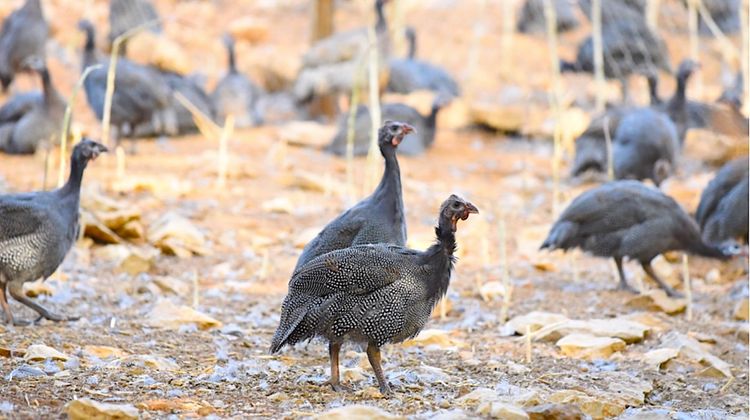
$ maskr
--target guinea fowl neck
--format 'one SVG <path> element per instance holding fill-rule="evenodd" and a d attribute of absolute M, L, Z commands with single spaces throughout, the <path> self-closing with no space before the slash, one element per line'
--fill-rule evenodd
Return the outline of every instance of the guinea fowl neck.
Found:
<path fill-rule="evenodd" d="M 441 108 L 441 105 L 435 103 L 432 107 L 429 115 L 425 118 L 424 139 L 425 146 L 429 146 L 433 143 L 436 130 L 436 123 L 437 115 Z"/>
<path fill-rule="evenodd" d="M 677 85 L 673 96 L 670 101 L 670 105 L 672 108 L 681 107 L 685 105 L 686 99 L 686 89 L 687 81 L 690 75 L 688 74 L 679 74 L 677 78 Z"/>
<path fill-rule="evenodd" d="M 650 105 L 658 105 L 662 102 L 658 95 L 658 82 L 655 76 L 648 76 L 648 86 L 650 98 Z"/>
<path fill-rule="evenodd" d="M 722 260 L 726 260 L 731 258 L 731 256 L 725 254 L 721 247 L 714 245 L 708 244 L 703 241 L 699 238 L 697 238 L 692 241 L 688 244 L 687 250 L 691 253 L 705 257 L 718 259 Z"/>
<path fill-rule="evenodd" d="M 50 75 L 48 70 L 45 68 L 40 70 L 40 74 L 42 81 L 44 96 L 44 101 L 45 105 L 49 107 L 54 105 L 56 101 L 57 93 L 53 85 L 52 84 Z"/>
<path fill-rule="evenodd" d="M 34 14 L 39 16 L 43 16 L 41 5 L 41 1 L 39 0 L 27 0 L 23 8 L 26 11 Z"/>
<path fill-rule="evenodd" d="M 84 47 L 83 67 L 84 71 L 87 67 L 96 64 L 95 47 L 95 36 L 93 27 L 87 26 L 84 29 L 86 35 L 86 39 Z"/>
<path fill-rule="evenodd" d="M 401 213 L 403 210 L 402 195 L 401 190 L 400 169 L 396 154 L 396 148 L 390 145 L 381 143 L 380 149 L 385 161 L 385 166 L 383 175 L 379 184 L 375 191 L 374 196 L 398 197 L 396 205 Z"/>
<path fill-rule="evenodd" d="M 375 29 L 376 27 L 376 32 L 381 33 L 385 32 L 387 29 L 387 25 L 385 17 L 383 8 L 384 4 L 384 0 L 376 0 L 375 4 L 375 8 L 377 19 Z"/>
<path fill-rule="evenodd" d="M 407 40 L 408 44 L 407 59 L 413 60 L 416 56 L 416 33 L 412 30 L 407 30 L 406 35 Z"/>
<path fill-rule="evenodd" d="M 80 195 L 80 190 L 82 181 L 83 173 L 87 165 L 87 160 L 80 157 L 74 151 L 72 155 L 70 164 L 71 164 L 70 174 L 68 180 L 64 186 L 59 190 L 61 195 L 67 197 L 73 197 L 77 206 L 78 199 Z"/>
<path fill-rule="evenodd" d="M 449 285 L 451 273 L 455 259 L 454 254 L 456 247 L 455 234 L 452 228 L 452 222 L 449 216 L 441 215 L 439 220 L 438 225 L 435 229 L 437 242 L 427 249 L 423 254 L 424 261 L 421 263 L 432 268 L 432 274 L 426 282 L 429 295 L 436 298 L 444 295 Z"/>
<path fill-rule="evenodd" d="M 237 72 L 235 56 L 235 45 L 233 40 L 227 40 L 226 43 L 227 54 L 228 66 L 228 72 L 231 74 L 236 74 Z"/>

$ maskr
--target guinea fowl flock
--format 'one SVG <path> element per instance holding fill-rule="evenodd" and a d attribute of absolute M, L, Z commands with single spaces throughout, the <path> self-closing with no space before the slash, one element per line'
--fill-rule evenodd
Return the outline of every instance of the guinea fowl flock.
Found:
<path fill-rule="evenodd" d="M 595 256 L 615 259 L 622 289 L 636 292 L 627 280 L 622 262 L 633 259 L 670 296 L 680 296 L 652 269 L 651 260 L 667 251 L 681 251 L 722 261 L 743 254 L 739 243 L 748 241 L 748 158 L 743 156 L 724 165 L 705 189 L 694 217 L 659 189 L 680 167 L 682 149 L 689 129 L 705 128 L 722 134 L 748 136 L 748 119 L 740 112 L 739 95 L 728 90 L 715 104 L 688 100 L 687 86 L 699 63 L 683 60 L 674 75 L 676 88 L 669 100 L 660 99 L 657 73 L 672 70 L 665 44 L 645 22 L 645 0 L 602 0 L 604 76 L 622 81 L 623 102 L 596 116 L 576 142 L 571 175 L 612 172 L 615 179 L 583 192 L 558 216 L 540 249 L 582 250 Z M 416 57 L 417 35 L 412 27 L 404 31 L 410 49 L 404 58 L 390 56 L 391 35 L 384 9 L 389 0 L 374 0 L 376 49 L 384 71 L 379 90 L 404 94 L 425 90 L 434 95 L 427 115 L 401 102 L 387 102 L 380 109 L 384 121 L 377 131 L 377 146 L 384 160 L 383 176 L 372 194 L 334 218 L 305 246 L 292 273 L 281 309 L 279 324 L 271 340 L 270 353 L 319 337 L 328 343 L 331 375 L 328 383 L 335 391 L 342 390 L 339 366 L 341 348 L 346 342 L 364 346 L 382 395 L 393 393 L 382 367 L 381 346 L 415 337 L 425 326 L 436 304 L 447 292 L 455 262 L 457 222 L 479 212 L 475 205 L 452 193 L 438 208 L 435 243 L 423 250 L 407 249 L 407 224 L 398 154 L 422 156 L 435 142 L 439 112 L 462 93 L 458 83 L 445 69 Z M 197 131 L 194 110 L 221 124 L 232 115 L 238 128 L 267 124 L 266 111 L 277 98 L 296 115 L 315 98 L 325 95 L 351 94 L 369 47 L 367 27 L 322 38 L 302 58 L 302 67 L 287 92 L 269 94 L 238 70 L 234 38 L 224 35 L 228 69 L 209 95 L 196 75 L 185 75 L 130 61 L 124 43 L 117 61 L 109 120 L 115 139 L 184 134 Z M 82 178 L 87 165 L 108 148 L 85 138 L 72 149 L 68 182 L 58 190 L 0 195 L 0 302 L 7 324 L 24 325 L 29 323 L 13 316 L 6 294 L 51 321 L 75 320 L 49 311 L 23 294 L 24 283 L 47 278 L 59 267 L 79 235 L 79 212 Z M 0 109 L 0 151 L 11 154 L 31 154 L 60 138 L 66 103 L 54 84 L 46 62 L 45 46 L 49 31 L 40 0 L 29 0 L 5 19 L 0 34 L 0 81 L 5 92 L 19 72 L 33 73 L 41 79 L 41 91 L 12 94 Z M 99 121 L 103 121 L 110 60 L 99 59 L 93 22 L 81 20 L 78 27 L 86 37 L 81 54 L 82 72 L 89 72 L 83 83 L 88 106 Z M 374 122 L 369 106 L 356 106 L 352 128 L 348 112 L 341 113 L 338 131 L 325 150 L 337 156 L 367 154 Z M 160 17 L 148 0 L 110 0 L 109 41 L 148 23 L 148 30 L 162 32 Z M 527 0 L 520 13 L 517 30 L 524 33 L 544 32 L 543 1 Z M 589 36 L 580 44 L 575 61 L 561 61 L 561 71 L 593 72 L 593 39 Z M 643 107 L 630 103 L 627 79 L 633 74 L 648 79 L 650 103 Z M 554 1 L 558 32 L 580 25 L 569 0 Z M 736 25 L 720 1 L 703 1 L 720 28 L 730 30 Z M 579 0 L 584 15 L 591 16 L 591 1 Z"/>

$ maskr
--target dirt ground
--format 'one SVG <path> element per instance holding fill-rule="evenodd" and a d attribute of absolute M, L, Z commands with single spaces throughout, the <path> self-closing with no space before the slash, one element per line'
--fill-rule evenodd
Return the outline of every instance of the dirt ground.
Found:
<path fill-rule="evenodd" d="M 354 194 L 348 193 L 345 161 L 314 148 L 285 143 L 285 125 L 237 130 L 229 143 L 229 177 L 224 188 L 216 186 L 217 143 L 200 135 L 139 142 L 137 154 L 126 158 L 126 179 L 117 179 L 115 156 L 104 156 L 90 165 L 84 177 L 84 197 L 106 197 L 139 214 L 141 226 L 150 226 L 169 211 L 188 219 L 204 236 L 201 254 L 185 258 L 159 254 L 148 271 L 134 276 L 121 272 L 89 238 L 78 242 L 58 272 L 47 283 L 50 294 L 36 298 L 55 312 L 82 317 L 78 321 L 58 324 L 45 321 L 30 327 L 0 326 L 0 418 L 65 418 L 67 403 L 78 398 L 136 406 L 143 418 L 214 416 L 223 417 L 305 417 L 357 402 L 414 418 L 492 416 L 492 398 L 460 398 L 482 387 L 525 407 L 554 402 L 576 405 L 593 417 L 652 415 L 656 418 L 748 418 L 748 323 L 734 319 L 735 306 L 748 296 L 747 261 L 717 262 L 691 257 L 692 315 L 647 311 L 628 303 L 633 295 L 617 290 L 611 262 L 580 254 L 537 253 L 537 248 L 553 219 L 552 142 L 548 139 L 529 139 L 489 132 L 475 127 L 449 128 L 441 121 L 434 147 L 424 157 L 399 157 L 411 247 L 423 248 L 431 244 L 438 205 L 452 192 L 465 197 L 480 209 L 480 214 L 458 225 L 459 255 L 443 315 L 436 314 L 426 328 L 440 331 L 433 340 L 384 347 L 384 368 L 396 394 L 390 399 L 381 398 L 363 350 L 348 346 L 342 356 L 343 378 L 352 391 L 336 394 L 326 385 L 328 360 L 325 344 L 315 341 L 269 356 L 267 350 L 278 320 L 286 285 L 305 239 L 366 193 L 366 158 L 354 161 Z M 545 39 L 515 35 L 512 52 L 500 51 L 502 2 L 414 1 L 405 19 L 422 33 L 420 55 L 449 69 L 463 81 L 467 96 L 513 84 L 545 89 L 550 85 Z M 252 15 L 268 26 L 268 39 L 256 45 L 239 43 L 240 68 L 255 76 L 260 60 L 300 55 L 306 48 L 310 22 L 306 2 L 287 0 L 278 2 L 182 1 L 155 0 L 162 14 L 173 17 L 164 29 L 187 51 L 196 71 L 206 75 L 210 87 L 223 72 L 224 58 L 219 39 L 225 25 L 237 16 Z M 543 310 L 581 320 L 632 317 L 650 323 L 647 336 L 608 357 L 588 359 L 564 355 L 554 341 L 534 341 L 527 360 L 527 341 L 510 332 L 500 316 L 504 298 L 482 286 L 502 281 L 505 268 L 513 285 L 508 318 Z M 105 28 L 107 9 L 105 1 L 50 0 L 44 3 L 55 15 L 52 72 L 67 95 L 79 72 L 80 35 L 74 24 L 83 15 Z M 649 364 L 645 355 L 676 334 L 696 339 L 707 352 L 729 364 L 731 377 L 707 369 L 705 365 L 681 356 L 658 368 Z M 41 188 L 45 157 L 0 157 L 0 191 L 27 191 Z M 664 186 L 691 212 L 715 168 L 692 159 Z M 193 308 L 223 324 L 206 330 L 190 325 L 162 329 L 151 311 L 165 300 Z M 336 21 L 339 28 L 360 26 L 369 6 L 363 2 L 342 2 Z M 702 77 L 705 99 L 720 91 L 717 54 L 707 51 Z M 33 344 L 43 344 L 66 354 L 66 360 L 29 361 L 22 355 Z M 76 121 L 84 131 L 96 137 L 99 127 L 82 99 L 76 105 Z M 563 204 L 591 186 L 563 177 L 558 186 Z M 591 90 L 590 78 L 578 76 L 563 79 L 565 90 L 586 96 Z M 572 56 L 575 44 L 588 30 L 586 26 L 561 37 L 561 55 Z M 666 33 L 676 63 L 687 35 L 676 30 Z M 660 266 L 677 278 L 682 269 L 679 256 Z M 466 67 L 476 35 L 480 53 L 474 71 Z M 35 314 L 16 302 L 10 303 L 17 317 L 31 320 Z M 644 275 L 635 263 L 625 268 L 633 284 Z M 132 249 L 154 249 L 148 240 L 129 241 Z M 159 286 L 162 278 L 172 279 L 171 288 Z M 566 155 L 561 172 L 566 175 L 570 157 Z M 664 92 L 672 90 L 665 76 Z M 36 86 L 27 79 L 18 86 Z M 299 178 L 313 179 L 313 188 Z M 645 91 L 635 96 L 644 103 Z M 483 28 L 476 32 L 467 21 Z M 108 346 L 107 351 L 86 346 Z"/>

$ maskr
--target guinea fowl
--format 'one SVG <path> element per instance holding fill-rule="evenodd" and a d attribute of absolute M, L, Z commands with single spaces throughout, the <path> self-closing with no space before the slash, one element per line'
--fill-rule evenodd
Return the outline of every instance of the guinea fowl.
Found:
<path fill-rule="evenodd" d="M 380 347 L 387 343 L 398 343 L 415 336 L 422 330 L 438 300 L 446 294 L 455 260 L 457 220 L 466 220 L 471 213 L 478 213 L 476 206 L 452 194 L 441 206 L 436 230 L 437 242 L 425 251 L 412 250 L 399 245 L 379 244 L 361 245 L 335 251 L 319 256 L 294 272 L 289 284 L 289 291 L 283 303 L 280 324 L 273 337 L 270 351 L 275 354 L 285 345 L 290 345 L 317 337 L 328 340 L 331 365 L 331 377 L 329 383 L 336 391 L 342 389 L 339 377 L 339 353 L 343 342 L 367 343 L 367 355 L 378 381 L 381 393 L 385 395 L 393 394 L 381 367 Z"/>
<path fill-rule="evenodd" d="M 430 113 L 426 115 L 422 115 L 415 109 L 407 105 L 398 103 L 385 104 L 381 108 L 382 118 L 386 120 L 401 121 L 409 124 L 415 128 L 414 132 L 405 137 L 399 148 L 399 153 L 412 156 L 421 154 L 433 144 L 435 135 L 437 114 L 448 102 L 448 96 L 437 96 L 432 105 Z M 371 118 L 368 106 L 360 105 L 357 109 L 355 120 L 353 147 L 353 155 L 358 156 L 368 154 L 370 144 Z M 328 151 L 340 156 L 346 155 L 348 124 L 348 112 L 341 116 L 338 132 L 327 147 Z"/>
<path fill-rule="evenodd" d="M 391 59 L 388 64 L 389 70 L 389 79 L 386 87 L 387 91 L 406 94 L 419 90 L 429 90 L 439 93 L 460 96 L 459 86 L 451 75 L 443 68 L 415 58 L 416 50 L 416 34 L 414 29 L 410 27 L 405 30 L 406 37 L 409 44 L 407 57 L 402 59 Z"/>
<path fill-rule="evenodd" d="M 407 235 L 400 176 L 400 170 L 395 150 L 408 134 L 414 131 L 413 127 L 406 123 L 386 121 L 378 131 L 378 144 L 385 161 L 385 169 L 380 182 L 373 193 L 334 219 L 309 243 L 305 247 L 295 267 L 296 271 L 313 259 L 325 253 L 359 244 L 380 243 L 388 243 L 403 246 L 406 242 Z"/>
<path fill-rule="evenodd" d="M 0 196 L 0 302 L 7 322 L 11 324 L 25 324 L 14 319 L 6 295 L 6 289 L 14 299 L 34 310 L 42 317 L 54 321 L 61 321 L 71 319 L 50 312 L 26 296 L 23 290 L 23 283 L 48 278 L 60 265 L 77 237 L 79 212 L 80 191 L 83 174 L 88 162 L 107 150 L 103 145 L 84 138 L 72 151 L 70 175 L 66 184 L 57 190 Z"/>
<path fill-rule="evenodd" d="M 748 212 L 749 178 L 748 157 L 742 157 L 728 163 L 719 170 L 715 177 L 704 190 L 695 217 L 702 231 L 703 239 L 709 243 L 723 243 L 741 238 L 748 242 Z"/>
<path fill-rule="evenodd" d="M 740 17 L 740 13 L 746 13 L 747 9 L 741 6 L 741 0 L 702 0 L 702 4 L 708 12 L 714 22 L 723 34 L 728 35 L 737 33 L 741 29 Z M 702 14 L 699 14 L 699 29 L 702 34 L 713 35 L 713 32 L 711 31 L 703 18 Z"/>
<path fill-rule="evenodd" d="M 651 74 L 660 69 L 671 73 L 671 66 L 669 62 L 666 45 L 656 34 L 651 31 L 642 19 L 625 19 L 614 21 L 602 27 L 602 45 L 605 77 L 611 79 L 620 79 L 623 97 L 626 101 L 629 97 L 627 77 L 632 73 Z M 579 72 L 594 73 L 593 39 L 590 35 L 579 46 L 575 63 L 561 60 L 560 67 L 562 72 Z"/>
<path fill-rule="evenodd" d="M 617 179 L 634 179 L 639 180 L 650 179 L 658 186 L 671 174 L 674 168 L 679 145 L 676 127 L 665 114 L 648 108 L 639 108 L 629 113 L 622 118 L 613 138 L 613 164 L 614 174 Z"/>
<path fill-rule="evenodd" d="M 176 121 L 176 134 L 185 134 L 197 132 L 198 128 L 192 114 L 189 109 L 185 107 L 179 99 L 177 99 L 177 94 L 181 95 L 206 117 L 213 120 L 215 116 L 214 106 L 213 102 L 194 78 L 190 77 L 186 77 L 170 71 L 163 70 L 159 73 L 171 91 L 169 107 L 175 115 Z M 154 136 L 160 135 L 166 133 L 157 131 L 151 123 L 136 126 L 135 134 L 137 137 Z"/>
<path fill-rule="evenodd" d="M 118 129 L 116 138 L 118 146 L 122 135 L 134 136 L 136 127 L 141 124 L 152 124 L 157 132 L 163 131 L 172 134 L 176 132 L 176 124 L 174 112 L 169 106 L 171 92 L 157 70 L 139 65 L 122 57 L 117 60 L 114 92 L 112 96 L 110 125 Z M 103 120 L 104 105 L 109 61 L 90 72 L 84 82 L 84 87 L 89 105 L 99 120 Z M 88 67 L 100 64 L 96 56 L 94 26 L 89 22 L 85 20 L 79 22 L 79 28 L 87 33 L 83 57 L 83 71 Z"/>
<path fill-rule="evenodd" d="M 642 21 L 645 19 L 647 0 L 601 0 L 601 19 L 603 25 L 608 25 L 613 22 L 625 20 Z M 578 3 L 581 9 L 589 20 L 592 21 L 592 0 L 579 0 Z"/>
<path fill-rule="evenodd" d="M 687 99 L 686 105 L 685 124 L 686 131 L 690 129 L 708 129 L 718 134 L 736 137 L 747 137 L 749 133 L 748 119 L 740 111 L 736 103 L 727 99 L 730 95 L 725 93 L 713 103 L 709 103 Z M 667 105 L 660 99 L 658 92 L 658 80 L 655 75 L 650 75 L 648 79 L 650 94 L 651 106 L 657 109 L 664 110 Z"/>
<path fill-rule="evenodd" d="M 516 23 L 517 30 L 522 33 L 538 33 L 542 34 L 546 33 L 546 19 L 544 13 L 544 0 L 526 0 L 522 7 Z M 574 29 L 580 24 L 574 12 L 573 8 L 568 0 L 553 0 L 556 18 L 556 32 L 561 33 Z"/>
<path fill-rule="evenodd" d="M 66 104 L 52 83 L 48 69 L 41 63 L 32 64 L 39 74 L 42 81 L 43 91 L 23 94 L 12 98 L 0 109 L 0 150 L 12 154 L 33 154 L 41 144 L 48 144 L 60 135 Z"/>
<path fill-rule="evenodd" d="M 575 156 L 571 171 L 571 176 L 579 176 L 589 171 L 597 173 L 606 173 L 608 169 L 608 162 L 606 140 L 607 133 L 605 131 L 607 129 L 611 140 L 614 136 L 623 117 L 624 117 L 635 108 L 624 106 L 618 106 L 609 109 L 601 115 L 594 117 L 586 130 L 575 140 Z"/>
<path fill-rule="evenodd" d="M 109 40 L 112 44 L 116 38 L 135 28 L 144 25 L 148 25 L 143 29 L 158 33 L 162 31 L 162 26 L 159 15 L 153 5 L 147 0 L 110 0 L 109 17 L 109 25 L 110 27 Z M 127 47 L 127 40 L 124 40 L 119 51 L 120 54 L 125 55 Z"/>
<path fill-rule="evenodd" d="M 349 93 L 354 85 L 355 73 L 363 62 L 369 49 L 368 28 L 359 28 L 344 32 L 336 33 L 328 37 L 317 41 L 302 57 L 302 66 L 293 87 L 292 91 L 298 103 L 307 103 L 317 95 Z M 384 63 L 389 54 L 390 42 L 388 29 L 383 7 L 388 0 L 375 0 L 374 5 L 376 16 L 375 32 L 379 57 L 378 63 Z M 380 77 L 385 84 L 385 72 L 381 71 Z M 386 66 L 380 66 L 383 71 Z"/>
<path fill-rule="evenodd" d="M 6 18 L 0 31 L 0 84 L 5 93 L 12 82 L 16 73 L 26 70 L 30 70 L 26 65 L 31 57 L 45 62 L 45 46 L 48 35 L 49 29 L 42 13 L 41 0 L 27 0 L 23 6 L 12 13 Z"/>
<path fill-rule="evenodd" d="M 655 109 L 663 112 L 671 119 L 675 126 L 680 144 L 684 143 L 685 135 L 689 127 L 688 102 L 686 98 L 686 87 L 689 79 L 693 72 L 699 68 L 699 64 L 693 60 L 687 59 L 682 62 L 679 67 L 675 77 L 676 81 L 676 87 L 673 95 L 666 103 L 656 104 L 651 106 Z M 657 95 L 655 86 L 653 81 L 655 76 L 648 77 L 650 94 L 652 103 Z"/>
<path fill-rule="evenodd" d="M 248 127 L 261 124 L 263 118 L 259 115 L 257 103 L 263 92 L 260 88 L 237 70 L 235 58 L 235 47 L 234 38 L 225 34 L 224 41 L 227 50 L 228 66 L 228 72 L 217 84 L 211 96 L 219 123 L 223 124 L 227 116 L 231 114 L 235 117 L 235 127 Z"/>
<path fill-rule="evenodd" d="M 672 199 L 657 190 L 636 181 L 614 181 L 589 190 L 577 197 L 563 212 L 551 229 L 540 249 L 559 249 L 566 250 L 579 248 L 596 256 L 614 258 L 620 278 L 620 288 L 635 291 L 627 282 L 623 271 L 622 262 L 625 257 L 639 262 L 645 271 L 670 296 L 680 295 L 658 277 L 651 266 L 652 259 L 666 251 L 681 250 L 710 258 L 727 259 L 736 254 L 735 247 L 720 247 L 703 242 L 697 223 Z"/>

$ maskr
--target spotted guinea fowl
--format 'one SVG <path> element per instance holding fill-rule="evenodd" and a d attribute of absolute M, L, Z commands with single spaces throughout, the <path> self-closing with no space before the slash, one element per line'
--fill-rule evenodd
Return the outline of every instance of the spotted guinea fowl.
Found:
<path fill-rule="evenodd" d="M 393 394 L 381 367 L 380 347 L 388 343 L 398 343 L 415 336 L 422 330 L 437 302 L 447 291 L 455 259 L 457 221 L 479 212 L 474 205 L 452 194 L 441 206 L 436 230 L 437 242 L 425 251 L 412 250 L 399 245 L 379 244 L 360 245 L 327 253 L 312 260 L 296 271 L 289 283 L 288 294 L 283 302 L 280 324 L 273 337 L 270 351 L 275 354 L 285 345 L 290 345 L 317 337 L 328 340 L 331 365 L 331 377 L 329 384 L 336 390 L 342 389 L 339 378 L 339 354 L 342 344 L 347 341 L 366 344 L 368 358 L 378 381 L 381 393 L 386 395 Z"/>
<path fill-rule="evenodd" d="M 355 74 L 364 61 L 369 50 L 368 28 L 358 28 L 351 30 L 337 33 L 316 42 L 311 47 L 302 57 L 302 66 L 295 81 L 292 91 L 297 101 L 301 104 L 307 103 L 318 95 L 349 93 L 354 85 Z M 387 59 L 390 49 L 390 37 L 384 11 L 384 6 L 388 0 L 374 0 L 374 7 L 376 16 L 375 33 L 377 42 L 378 62 L 383 64 Z M 380 66 L 379 82 L 386 83 L 385 66 Z"/>
<path fill-rule="evenodd" d="M 378 132 L 378 144 L 385 161 L 385 169 L 380 182 L 373 193 L 331 221 L 311 242 L 307 244 L 298 260 L 295 271 L 317 256 L 339 249 L 361 244 L 376 243 L 389 243 L 399 245 L 405 245 L 407 235 L 400 176 L 400 170 L 395 150 L 408 134 L 414 131 L 413 127 L 406 123 L 386 121 Z"/>
<path fill-rule="evenodd" d="M 33 64 L 40 76 L 43 88 L 43 92 L 30 92 L 11 98 L 0 110 L 0 150 L 12 154 L 33 154 L 40 145 L 55 141 L 59 137 L 65 111 L 66 103 L 53 85 L 48 69 L 40 62 Z"/>
<path fill-rule="evenodd" d="M 703 239 L 709 243 L 722 243 L 740 238 L 747 242 L 748 236 L 748 220 L 749 170 L 747 157 L 742 157 L 728 163 L 719 170 L 714 178 L 703 191 L 695 217 L 702 231 Z"/>
<path fill-rule="evenodd" d="M 143 29 L 158 33 L 162 31 L 162 26 L 159 15 L 153 5 L 147 0 L 110 0 L 109 17 L 109 27 L 110 25 L 109 40 L 112 44 L 116 38 L 135 28 L 143 26 Z M 127 39 L 124 39 L 121 44 L 119 52 L 122 56 L 126 54 L 127 46 Z"/>
<path fill-rule="evenodd" d="M 171 92 L 157 70 L 134 63 L 122 57 L 117 60 L 114 92 L 112 96 L 110 122 L 111 126 L 117 129 L 115 133 L 118 145 L 123 135 L 134 136 L 136 127 L 141 124 L 152 124 L 157 131 L 163 131 L 171 134 L 176 132 L 176 124 L 174 112 L 169 106 Z M 100 122 L 103 118 L 109 61 L 89 73 L 84 82 L 84 86 L 88 103 Z M 86 39 L 83 57 L 83 69 L 100 64 L 95 52 L 95 29 L 89 21 L 81 20 L 78 27 L 86 33 Z"/>
<path fill-rule="evenodd" d="M 634 179 L 639 180 L 650 179 L 658 186 L 673 172 L 679 148 L 676 128 L 670 119 L 663 113 L 647 108 L 639 108 L 627 114 L 620 122 L 613 139 L 613 166 L 615 178 L 620 179 Z"/>
<path fill-rule="evenodd" d="M 422 115 L 415 109 L 407 105 L 399 103 L 384 104 L 381 108 L 382 118 L 386 120 L 401 121 L 409 124 L 414 127 L 415 131 L 405 137 L 403 141 L 399 146 L 399 154 L 414 156 L 421 154 L 433 144 L 436 130 L 436 122 L 438 113 L 449 101 L 448 96 L 437 96 L 433 102 L 430 113 L 426 115 Z M 353 146 L 353 155 L 358 156 L 368 154 L 370 144 L 371 118 L 368 106 L 360 105 L 357 110 L 355 120 Z M 348 113 L 341 115 L 338 132 L 327 147 L 328 151 L 340 156 L 346 156 L 348 125 Z"/>
<path fill-rule="evenodd" d="M 619 79 L 622 87 L 622 95 L 625 100 L 629 99 L 628 84 L 628 76 L 634 73 L 647 74 L 655 73 L 659 69 L 671 73 L 671 66 L 666 45 L 660 37 L 651 31 L 643 20 L 635 20 L 623 19 L 612 22 L 602 27 L 602 43 L 605 77 L 611 79 Z M 572 62 L 561 60 L 560 67 L 562 72 L 584 72 L 593 74 L 594 70 L 593 39 L 590 35 L 580 44 L 577 52 L 576 61 Z"/>
<path fill-rule="evenodd" d="M 546 19 L 544 13 L 544 0 L 526 0 L 523 5 L 517 19 L 516 26 L 517 31 L 523 33 L 546 33 Z M 556 31 L 560 33 L 575 29 L 579 24 L 578 19 L 569 1 L 567 0 L 554 0 L 553 2 L 556 18 Z"/>
<path fill-rule="evenodd" d="M 579 248 L 596 256 L 614 258 L 620 278 L 620 288 L 635 291 L 627 282 L 622 267 L 623 258 L 628 258 L 639 262 L 645 271 L 671 297 L 679 294 L 657 276 L 651 266 L 652 259 L 663 252 L 679 250 L 711 258 L 728 259 L 737 252 L 734 248 L 711 245 L 703 241 L 697 224 L 674 200 L 655 189 L 636 181 L 614 181 L 589 190 L 577 197 L 563 212 L 551 229 L 540 249 L 559 249 L 566 250 Z"/>
<path fill-rule="evenodd" d="M 23 6 L 12 13 L 6 18 L 0 31 L 0 84 L 5 92 L 12 82 L 16 73 L 30 69 L 25 66 L 29 58 L 36 58 L 44 62 L 46 56 L 45 51 L 45 46 L 48 35 L 49 29 L 42 12 L 41 0 L 27 0 Z"/>
<path fill-rule="evenodd" d="M 61 321 L 70 319 L 50 312 L 26 296 L 23 290 L 23 283 L 47 278 L 56 271 L 76 239 L 78 230 L 80 191 L 83 174 L 88 162 L 107 150 L 104 145 L 85 139 L 74 147 L 71 159 L 70 175 L 65 185 L 55 191 L 44 191 L 0 196 L 0 303 L 8 323 L 25 324 L 14 319 L 6 295 L 6 289 L 14 299 L 39 313 L 41 317 L 54 321 Z"/>
<path fill-rule="evenodd" d="M 229 35 L 224 35 L 224 42 L 227 51 L 228 67 L 228 72 L 217 84 L 211 96 L 215 109 L 218 121 L 223 124 L 227 116 L 233 114 L 235 126 L 240 127 L 249 127 L 263 123 L 256 104 L 262 94 L 262 89 L 237 70 L 235 58 L 235 46 L 234 39 Z"/>
<path fill-rule="evenodd" d="M 444 69 L 431 63 L 415 58 L 416 52 L 416 34 L 414 28 L 408 27 L 405 32 L 409 47 L 406 58 L 394 58 L 389 60 L 388 65 L 389 69 L 386 90 L 391 92 L 407 94 L 419 90 L 430 90 L 440 94 L 448 94 L 454 96 L 460 96 L 460 89 L 454 78 Z"/>

